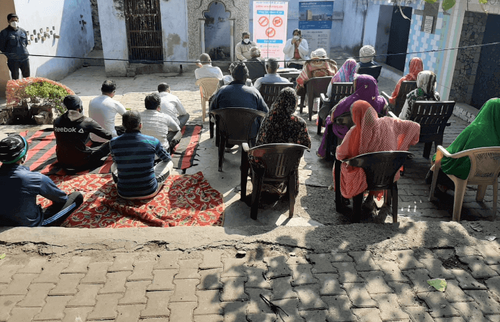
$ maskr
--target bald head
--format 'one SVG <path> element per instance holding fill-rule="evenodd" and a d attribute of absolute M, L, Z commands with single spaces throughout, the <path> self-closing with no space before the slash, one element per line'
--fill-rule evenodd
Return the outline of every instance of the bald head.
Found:
<path fill-rule="evenodd" d="M 205 53 L 204 53 L 202 54 L 201 54 L 199 59 L 201 64 L 206 65 L 206 64 L 210 64 L 211 63 L 211 59 L 209 55 Z"/>

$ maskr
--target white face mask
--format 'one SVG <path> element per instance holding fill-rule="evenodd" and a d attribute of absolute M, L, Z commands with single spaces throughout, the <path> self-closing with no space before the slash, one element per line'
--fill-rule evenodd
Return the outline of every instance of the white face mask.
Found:
<path fill-rule="evenodd" d="M 296 40 L 300 39 L 300 36 L 296 35 L 292 37 Z"/>
<path fill-rule="evenodd" d="M 18 23 L 17 21 L 13 21 L 9 23 L 12 28 L 17 29 L 18 27 Z"/>
<path fill-rule="evenodd" d="M 248 44 L 250 41 L 248 38 L 243 40 L 245 44 Z"/>

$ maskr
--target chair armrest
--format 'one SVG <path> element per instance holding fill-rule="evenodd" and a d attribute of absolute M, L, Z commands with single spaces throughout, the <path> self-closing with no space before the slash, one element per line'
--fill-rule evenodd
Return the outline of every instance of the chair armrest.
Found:
<path fill-rule="evenodd" d="M 397 116 L 391 111 L 388 112 L 389 116 L 391 116 L 393 118 L 399 119 L 398 116 Z"/>
<path fill-rule="evenodd" d="M 331 100 L 324 94 L 326 93 L 320 93 L 320 98 L 321 102 L 328 102 Z"/>
<path fill-rule="evenodd" d="M 389 102 L 390 96 L 384 91 L 381 92 L 381 96 L 383 96 L 387 101 L 388 102 Z"/>
<path fill-rule="evenodd" d="M 250 148 L 248 144 L 249 143 L 244 142 L 246 143 L 242 143 L 242 147 L 243 151 L 248 152 Z"/>

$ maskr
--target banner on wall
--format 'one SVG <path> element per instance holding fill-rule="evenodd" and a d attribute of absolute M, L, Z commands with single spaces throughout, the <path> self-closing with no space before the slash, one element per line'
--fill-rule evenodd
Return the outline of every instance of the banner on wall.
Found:
<path fill-rule="evenodd" d="M 299 2 L 299 27 L 302 31 L 302 35 L 308 42 L 310 52 L 318 48 L 324 48 L 328 53 L 330 46 L 330 35 L 332 26 L 332 22 L 334 3 L 333 1 L 310 1 L 306 2 Z"/>
<path fill-rule="evenodd" d="M 283 50 L 286 42 L 287 26 L 288 6 L 288 2 L 268 1 L 253 1 L 253 37 L 261 51 L 261 57 L 266 58 L 272 57 L 280 60 L 284 60 L 284 55 Z"/>

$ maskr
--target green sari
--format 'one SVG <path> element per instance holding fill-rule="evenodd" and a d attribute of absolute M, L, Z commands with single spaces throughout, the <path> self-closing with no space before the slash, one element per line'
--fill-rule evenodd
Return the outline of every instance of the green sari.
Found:
<path fill-rule="evenodd" d="M 500 98 L 492 98 L 485 103 L 472 123 L 460 133 L 450 146 L 446 150 L 452 154 L 460 152 L 465 150 L 482 147 L 500 146 Z M 443 157 L 441 165 L 441 168 L 444 173 L 454 175 L 459 178 L 464 180 L 468 177 L 470 170 L 470 159 L 466 157 L 455 159 Z M 432 160 L 435 161 L 435 154 Z"/>

